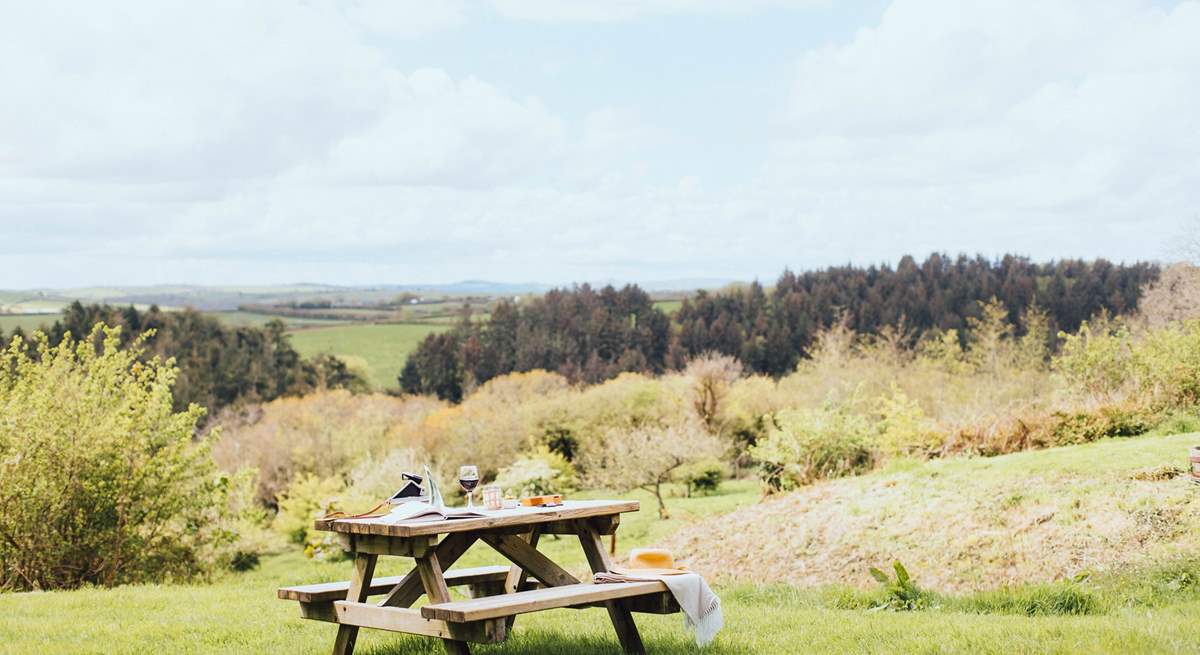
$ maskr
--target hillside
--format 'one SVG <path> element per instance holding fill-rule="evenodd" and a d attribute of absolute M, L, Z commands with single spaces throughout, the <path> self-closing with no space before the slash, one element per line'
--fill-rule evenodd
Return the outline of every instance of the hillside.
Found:
<path fill-rule="evenodd" d="M 667 540 L 670 546 L 685 555 L 692 567 L 712 577 L 740 582 L 784 582 L 805 586 L 828 584 L 871 585 L 866 568 L 900 560 L 925 587 L 943 590 L 990 588 L 1017 582 L 1048 580 L 1197 553 L 1200 539 L 1200 488 L 1185 476 L 1188 446 L 1200 443 L 1200 433 L 1115 440 L 990 458 L 953 459 L 901 464 L 874 474 L 825 482 L 737 511 L 734 515 L 700 521 Z"/>

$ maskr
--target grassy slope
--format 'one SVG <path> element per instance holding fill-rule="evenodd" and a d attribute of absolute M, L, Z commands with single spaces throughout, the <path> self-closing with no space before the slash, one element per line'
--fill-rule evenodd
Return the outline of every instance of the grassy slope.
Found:
<path fill-rule="evenodd" d="M 365 369 L 370 383 L 377 389 L 392 388 L 398 386 L 397 379 L 406 357 L 429 332 L 443 330 L 449 327 L 429 324 L 351 324 L 331 327 L 311 328 L 292 332 L 292 343 L 303 356 L 308 357 L 324 352 L 340 357 L 353 367 Z"/>
<path fill-rule="evenodd" d="M 1193 588 L 1170 601 L 1148 604 L 1115 604 L 1106 613 L 1086 616 L 1027 616 L 942 610 L 901 613 L 832 608 L 827 591 L 775 586 L 754 588 L 732 582 L 717 588 L 724 598 L 727 628 L 707 653 L 1070 653 L 1192 653 L 1200 651 L 1200 595 Z M 135 586 L 106 590 L 0 595 L 0 653 L 326 653 L 336 632 L 332 625 L 299 620 L 294 604 L 274 599 L 277 586 L 347 578 L 349 563 L 310 561 L 294 552 L 267 558 L 260 569 L 246 574 L 230 574 L 213 584 L 192 586 Z M 602 609 L 560 610 L 519 617 L 515 636 L 502 646 L 475 648 L 474 652 L 510 655 L 563 652 L 587 654 L 615 653 L 615 639 Z M 757 503 L 757 488 L 753 482 L 728 483 L 723 494 L 706 498 L 669 500 L 674 518 L 663 523 L 653 518 L 653 501 L 643 493 L 631 494 L 643 502 L 644 511 L 623 518 L 618 549 L 660 542 L 685 524 Z M 1097 459 L 1097 449 L 1088 446 L 1025 454 L 1001 469 L 980 474 L 1019 477 L 1062 467 L 1086 469 L 1098 461 L 1108 469 L 1140 469 L 1143 457 Z M 678 616 L 637 616 L 650 653 L 697 653 L 683 632 Z M 365 630 L 358 652 L 365 655 L 411 655 L 442 652 L 436 643 Z M 583 567 L 583 558 L 575 541 L 545 539 L 540 549 L 575 571 Z M 1194 440 L 1195 436 L 1130 440 L 1145 452 Z M 462 567 L 498 561 L 479 546 L 463 558 Z M 987 461 L 954 459 L 937 465 L 977 472 Z M 401 573 L 402 561 L 387 557 L 378 575 Z M 888 471 L 862 480 L 898 475 Z"/>
<path fill-rule="evenodd" d="M 691 555 L 697 570 L 759 582 L 784 582 L 809 586 L 852 580 L 867 583 L 865 568 L 900 559 L 918 578 L 937 588 L 965 590 L 1031 580 L 1047 580 L 1200 553 L 1200 490 L 1184 477 L 1188 447 L 1200 441 L 1196 434 L 1103 440 L 1086 445 L 1025 452 L 1000 457 L 909 462 L 872 475 L 824 482 L 762 504 L 728 521 L 693 526 L 669 540 L 676 550 Z M 756 546 L 779 532 L 785 535 L 766 550 Z"/>

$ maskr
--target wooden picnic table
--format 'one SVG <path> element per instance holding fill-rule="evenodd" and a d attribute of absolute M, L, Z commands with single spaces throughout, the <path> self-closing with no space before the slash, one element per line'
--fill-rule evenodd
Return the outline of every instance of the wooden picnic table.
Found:
<path fill-rule="evenodd" d="M 380 518 L 317 520 L 315 529 L 336 532 L 344 550 L 353 554 L 352 580 L 279 589 L 278 597 L 299 602 L 302 617 L 339 624 L 333 655 L 351 655 L 360 626 L 440 638 L 451 655 L 470 654 L 467 642 L 494 643 L 506 640 L 517 614 L 556 608 L 606 607 L 624 652 L 640 654 L 645 652 L 631 612 L 672 613 L 680 610 L 663 583 L 657 581 L 601 584 L 582 581 L 536 549 L 541 534 L 577 535 L 592 572 L 610 571 L 612 563 L 601 536 L 615 534 L 622 513 L 639 511 L 637 501 L 567 501 L 562 506 L 509 510 L 483 518 L 390 523 Z M 475 542 L 483 542 L 509 561 L 508 565 L 455 570 L 450 568 Z M 415 568 L 404 576 L 377 579 L 372 575 L 380 555 L 414 558 Z M 449 587 L 468 586 L 471 599 L 452 600 Z M 424 594 L 430 603 L 418 609 L 410 608 Z M 384 595 L 379 602 L 366 602 L 371 595 Z"/>

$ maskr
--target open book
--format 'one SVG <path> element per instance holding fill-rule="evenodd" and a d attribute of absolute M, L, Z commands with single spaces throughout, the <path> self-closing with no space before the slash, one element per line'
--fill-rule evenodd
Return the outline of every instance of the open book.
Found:
<path fill-rule="evenodd" d="M 427 502 L 417 501 L 410 501 L 395 505 L 387 515 L 373 519 L 373 522 L 387 522 L 391 523 L 447 520 L 456 519 L 483 518 L 489 514 L 485 512 L 463 508 L 437 507 Z"/>

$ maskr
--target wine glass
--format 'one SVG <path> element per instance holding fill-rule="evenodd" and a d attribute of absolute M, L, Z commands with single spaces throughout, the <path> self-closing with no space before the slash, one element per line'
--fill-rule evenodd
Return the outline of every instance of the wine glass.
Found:
<path fill-rule="evenodd" d="M 473 509 L 473 491 L 479 483 L 477 467 L 473 465 L 463 465 L 459 471 L 459 482 L 462 488 L 467 494 L 467 509 Z"/>

